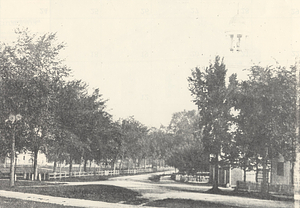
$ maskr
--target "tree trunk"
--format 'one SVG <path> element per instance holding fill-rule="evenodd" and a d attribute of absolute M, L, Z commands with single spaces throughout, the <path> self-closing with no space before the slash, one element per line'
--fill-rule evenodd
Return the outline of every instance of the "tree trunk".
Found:
<path fill-rule="evenodd" d="M 70 156 L 69 160 L 70 158 L 69 165 L 69 175 L 71 178 L 72 170 L 72 159 L 73 161 L 71 154 Z"/>
<path fill-rule="evenodd" d="M 136 165 L 136 160 L 134 159 L 132 159 L 132 168 L 135 169 Z"/>
<path fill-rule="evenodd" d="M 38 154 L 38 148 L 35 148 L 33 154 L 34 152 L 34 180 L 37 180 L 38 174 L 38 166 L 37 162 Z"/>
<path fill-rule="evenodd" d="M 265 151 L 265 154 L 263 158 L 263 180 L 261 186 L 261 193 L 264 195 L 266 195 L 268 191 L 268 187 L 266 186 L 268 186 L 267 182 L 268 184 L 267 177 L 267 151 Z"/>
<path fill-rule="evenodd" d="M 141 168 L 141 159 L 139 157 L 137 160 L 137 164 L 138 168 Z"/>
<path fill-rule="evenodd" d="M 137 168 L 140 168 L 138 169 L 142 168 L 142 162 L 141 164 L 142 160 L 143 159 L 139 158 L 137 160 Z"/>
<path fill-rule="evenodd" d="M 124 157 L 122 154 L 120 165 L 119 163 L 119 170 L 122 170 L 123 163 Z"/>
<path fill-rule="evenodd" d="M 246 167 L 244 167 L 244 174 L 243 181 L 246 182 Z"/>
<path fill-rule="evenodd" d="M 79 172 L 81 173 L 82 164 L 80 159 L 79 168 Z"/>
<path fill-rule="evenodd" d="M 247 163 L 246 165 L 247 159 L 245 157 L 244 162 L 244 182 L 246 182 L 246 173 Z"/>
<path fill-rule="evenodd" d="M 291 172 L 291 184 L 294 184 L 294 170 L 295 162 L 293 161 L 294 162 L 290 162 L 292 163 Z"/>
<path fill-rule="evenodd" d="M 111 162 L 111 169 L 115 170 L 115 162 L 116 162 L 114 158 Z"/>
<path fill-rule="evenodd" d="M 216 154 L 215 163 L 215 171 L 213 185 L 213 191 L 217 191 L 218 189 L 218 187 L 219 183 L 218 185 L 219 177 L 219 162 L 218 155 L 220 154 Z"/>
<path fill-rule="evenodd" d="M 258 182 L 258 175 L 259 171 L 258 164 L 258 158 L 256 158 L 256 175 L 255 178 L 257 184 Z"/>
<path fill-rule="evenodd" d="M 84 172 L 87 172 L 87 159 L 84 159 Z"/>
<path fill-rule="evenodd" d="M 56 172 L 57 164 L 57 159 L 56 157 L 54 161 L 53 172 L 55 173 Z"/>

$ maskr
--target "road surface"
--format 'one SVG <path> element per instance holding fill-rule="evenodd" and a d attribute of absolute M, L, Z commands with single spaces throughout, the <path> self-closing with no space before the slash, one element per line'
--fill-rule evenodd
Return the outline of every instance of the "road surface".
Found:
<path fill-rule="evenodd" d="M 280 201 L 264 200 L 242 197 L 213 194 L 202 193 L 211 188 L 210 186 L 203 186 L 180 183 L 170 180 L 170 177 L 162 177 L 160 182 L 151 182 L 148 178 L 153 174 L 143 174 L 145 175 L 124 176 L 112 178 L 106 181 L 78 182 L 68 182 L 63 185 L 89 185 L 87 184 L 112 185 L 122 187 L 136 191 L 141 194 L 141 198 L 145 198 L 151 201 L 166 199 L 187 199 L 211 202 L 220 204 L 220 206 L 225 205 L 242 207 L 261 208 L 289 208 L 293 207 L 293 202 L 287 201 Z M 50 203 L 59 204 L 67 206 L 88 207 L 108 207 L 115 208 L 122 207 L 126 208 L 133 207 L 140 207 L 143 205 L 130 205 L 102 202 L 78 199 L 74 199 L 48 196 L 35 194 L 30 194 L 17 192 L 13 192 L 0 190 L 0 196 L 19 199 Z M 229 188 L 220 188 L 226 191 L 233 191 Z"/>
<path fill-rule="evenodd" d="M 112 178 L 106 181 L 88 182 L 70 182 L 66 185 L 78 185 L 95 184 L 112 185 L 122 187 L 136 191 L 141 193 L 141 197 L 151 200 L 149 201 L 160 200 L 169 198 L 178 199 L 186 199 L 206 201 L 216 203 L 233 206 L 257 208 L 289 208 L 293 207 L 293 202 L 287 201 L 281 201 L 265 200 L 242 197 L 232 196 L 213 194 L 203 193 L 212 187 L 210 186 L 206 186 L 190 184 L 179 183 L 171 180 L 170 176 L 161 178 L 160 182 L 151 182 L 148 178 L 153 174 L 146 174 L 144 175 L 124 176 L 120 177 Z M 220 188 L 224 191 L 232 191 L 232 188 Z"/>

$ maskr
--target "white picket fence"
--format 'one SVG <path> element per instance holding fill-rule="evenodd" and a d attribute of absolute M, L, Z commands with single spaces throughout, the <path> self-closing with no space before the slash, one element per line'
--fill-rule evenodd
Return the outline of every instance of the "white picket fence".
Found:
<path fill-rule="evenodd" d="M 57 179 L 73 177 L 79 177 L 96 176 L 94 175 L 101 176 L 107 176 L 126 175 L 130 175 L 142 173 L 148 173 L 153 172 L 155 171 L 151 168 L 146 168 L 148 169 L 138 169 L 120 170 L 102 170 L 90 172 L 72 172 L 70 176 L 69 172 L 63 172 L 47 173 L 47 179 L 45 180 Z M 163 167 L 156 170 L 159 171 L 164 171 Z"/>

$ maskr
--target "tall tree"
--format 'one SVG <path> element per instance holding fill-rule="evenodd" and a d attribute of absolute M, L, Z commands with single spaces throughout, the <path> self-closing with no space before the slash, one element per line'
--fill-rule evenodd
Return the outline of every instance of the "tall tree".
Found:
<path fill-rule="evenodd" d="M 141 147 L 143 147 L 143 143 L 147 137 L 148 129 L 147 127 L 138 121 L 137 121 L 133 116 L 126 119 L 122 120 L 121 129 L 122 127 L 122 140 L 120 148 L 120 156 L 129 160 L 133 160 L 133 166 L 136 167 L 136 161 L 140 159 L 142 157 L 144 149 Z"/>
<path fill-rule="evenodd" d="M 78 80 L 68 82 L 61 86 L 56 95 L 57 101 L 54 109 L 55 121 L 55 127 L 56 131 L 54 132 L 52 144 L 54 144 L 56 148 L 52 149 L 49 153 L 53 155 L 55 160 L 56 159 L 62 160 L 59 158 L 67 153 L 70 167 L 69 171 L 72 172 L 72 165 L 73 161 L 81 161 L 81 157 L 83 156 L 84 150 L 90 147 L 84 142 L 80 138 L 83 125 L 81 115 L 84 110 L 82 103 L 87 94 L 87 85 L 79 80 Z"/>
<path fill-rule="evenodd" d="M 196 68 L 193 70 L 191 75 L 188 79 L 189 84 L 189 88 L 194 98 L 193 102 L 197 105 L 200 117 L 199 126 L 199 130 L 203 128 L 203 136 L 202 143 L 207 154 L 215 155 L 211 162 L 214 163 L 215 171 L 213 187 L 212 191 L 218 191 L 218 180 L 219 176 L 218 173 L 220 162 L 219 164 L 219 159 L 222 152 L 222 147 L 227 143 L 231 141 L 231 137 L 229 133 L 230 125 L 230 112 L 231 106 L 228 97 L 230 93 L 229 92 L 225 82 L 226 74 L 227 71 L 225 65 L 218 55 L 214 61 L 214 62 L 204 69 Z"/>
<path fill-rule="evenodd" d="M 35 180 L 37 177 L 37 159 L 38 151 L 42 150 L 50 133 L 50 127 L 53 122 L 52 118 L 51 107 L 53 101 L 55 100 L 53 96 L 52 85 L 59 80 L 68 75 L 69 70 L 58 57 L 59 53 L 64 46 L 62 43 L 56 43 L 56 35 L 51 33 L 40 36 L 30 34 L 28 30 L 17 30 L 18 40 L 11 45 L 3 45 L 1 53 L 2 64 L 1 69 L 1 74 L 2 82 L 1 86 L 3 106 L 6 110 L 3 114 L 20 114 L 27 127 L 28 127 L 30 136 L 27 139 L 26 148 L 34 153 L 34 166 Z"/>
<path fill-rule="evenodd" d="M 170 166 L 172 166 L 176 167 L 175 163 L 172 163 L 172 158 L 174 150 L 175 145 L 173 134 L 169 131 L 167 127 L 161 126 L 159 127 L 161 128 L 151 128 L 148 133 L 148 159 L 154 160 L 158 159 L 166 161 Z"/>
<path fill-rule="evenodd" d="M 208 169 L 208 161 L 204 160 L 206 159 L 204 154 L 202 140 L 202 131 L 198 128 L 199 116 L 196 112 L 196 110 L 189 111 L 185 111 L 174 113 L 168 128 L 172 136 L 172 150 L 168 158 L 167 163 L 177 168 L 182 172 L 193 173 L 200 171 L 204 171 Z"/>
<path fill-rule="evenodd" d="M 282 67 L 274 67 L 270 66 L 266 67 L 254 66 L 250 68 L 249 79 L 241 83 L 240 88 L 240 97 L 237 106 L 240 112 L 237 120 L 238 128 L 242 135 L 239 139 L 239 145 L 246 159 L 253 157 L 263 166 L 263 174 L 262 193 L 266 195 L 267 189 L 267 167 L 270 160 L 277 156 L 278 153 L 282 154 L 286 159 L 292 159 L 293 157 L 292 152 L 293 142 L 295 138 L 294 131 L 295 133 L 295 102 L 296 98 L 295 85 L 295 72 L 293 66 L 290 71 Z"/>

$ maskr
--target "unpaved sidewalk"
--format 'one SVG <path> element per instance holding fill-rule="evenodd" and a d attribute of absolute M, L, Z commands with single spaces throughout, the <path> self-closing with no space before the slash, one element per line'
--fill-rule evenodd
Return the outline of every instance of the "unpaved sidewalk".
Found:
<path fill-rule="evenodd" d="M 105 202 L 88 200 L 69 198 L 56 197 L 43 195 L 33 194 L 28 193 L 16 192 L 0 190 L 0 195 L 1 197 L 12 198 L 31 201 L 47 203 L 56 204 L 67 206 L 82 207 L 106 208 L 133 208 L 142 207 L 139 205 L 130 205 L 114 203 L 109 203 Z M 148 207 L 146 206 L 141 206 L 146 208 Z M 153 208 L 155 207 L 150 207 Z"/>

